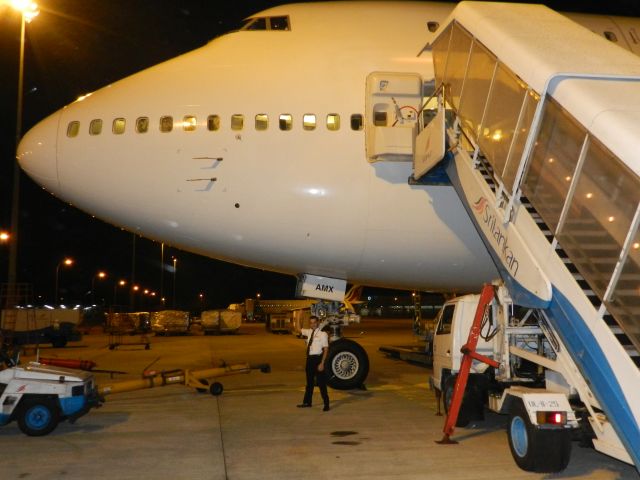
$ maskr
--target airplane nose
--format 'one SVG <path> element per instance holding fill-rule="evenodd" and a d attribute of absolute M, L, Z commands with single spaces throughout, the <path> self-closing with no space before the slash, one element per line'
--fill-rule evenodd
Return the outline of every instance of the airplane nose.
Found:
<path fill-rule="evenodd" d="M 41 121 L 24 135 L 18 146 L 16 157 L 22 169 L 35 181 L 50 191 L 55 192 L 59 186 L 57 167 L 57 137 L 60 117 L 62 113 L 58 112 Z"/>

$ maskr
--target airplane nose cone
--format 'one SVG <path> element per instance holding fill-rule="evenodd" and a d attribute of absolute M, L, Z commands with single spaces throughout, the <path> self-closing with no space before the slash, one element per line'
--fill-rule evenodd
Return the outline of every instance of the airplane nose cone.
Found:
<path fill-rule="evenodd" d="M 20 166 L 33 180 L 47 189 L 53 192 L 57 190 L 59 186 L 57 167 L 57 138 L 59 122 L 61 113 L 57 112 L 40 122 L 25 134 L 18 146 L 16 156 Z"/>

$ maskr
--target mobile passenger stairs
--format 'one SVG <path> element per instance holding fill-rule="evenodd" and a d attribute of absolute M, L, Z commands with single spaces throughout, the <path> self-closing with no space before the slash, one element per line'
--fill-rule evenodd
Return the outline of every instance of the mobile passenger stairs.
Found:
<path fill-rule="evenodd" d="M 425 127 L 421 110 L 414 131 L 414 178 L 409 181 L 420 182 L 421 175 L 443 167 L 498 267 L 514 304 L 533 309 L 548 327 L 545 332 L 559 360 L 571 363 L 566 380 L 571 402 L 580 405 L 579 419 L 592 428 L 594 448 L 640 468 L 640 232 L 640 59 L 541 5 L 461 2 L 431 44 L 438 112 Z"/>

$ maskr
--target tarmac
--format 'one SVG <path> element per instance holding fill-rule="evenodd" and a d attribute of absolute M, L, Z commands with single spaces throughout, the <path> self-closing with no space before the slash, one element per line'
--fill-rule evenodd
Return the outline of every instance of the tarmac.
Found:
<path fill-rule="evenodd" d="M 445 417 L 438 416 L 434 393 L 428 388 L 429 368 L 385 356 L 377 348 L 382 345 L 410 345 L 417 342 L 411 331 L 411 320 L 366 319 L 344 331 L 345 335 L 359 342 L 369 353 L 370 371 L 365 390 L 342 391 L 330 390 L 331 410 L 325 413 L 316 388 L 313 408 L 297 409 L 304 391 L 304 342 L 291 335 L 276 335 L 266 332 L 263 324 L 243 324 L 238 334 L 221 336 L 151 337 L 151 349 L 128 344 L 109 351 L 107 334 L 85 335 L 82 341 L 60 349 L 42 348 L 41 356 L 95 360 L 98 369 L 127 371 L 126 375 L 95 374 L 98 385 L 136 378 L 148 367 L 159 370 L 208 368 L 219 363 L 271 363 L 272 373 L 257 372 L 220 378 L 225 392 L 217 397 L 180 385 L 175 385 L 107 396 L 106 403 L 73 423 L 63 422 L 47 437 L 27 437 L 20 432 L 15 422 L 0 428 L 0 479 L 240 479 L 534 479 L 539 478 L 640 479 L 636 468 L 574 443 L 569 467 L 562 473 L 549 475 L 527 473 L 516 467 L 507 445 L 506 417 L 488 412 L 484 421 L 456 430 L 453 436 L 458 445 L 438 445 Z"/>

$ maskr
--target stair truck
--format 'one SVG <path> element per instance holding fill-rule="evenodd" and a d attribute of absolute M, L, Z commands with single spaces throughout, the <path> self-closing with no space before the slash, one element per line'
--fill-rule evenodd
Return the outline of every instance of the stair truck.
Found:
<path fill-rule="evenodd" d="M 437 316 L 433 345 L 433 375 L 430 380 L 438 401 L 442 400 L 451 425 L 445 425 L 445 438 L 441 443 L 451 443 L 447 437 L 453 432 L 453 425 L 463 427 L 473 420 L 482 420 L 485 408 L 509 416 L 507 431 L 510 450 L 517 465 L 524 470 L 539 472 L 555 472 L 563 470 L 569 463 L 572 441 L 576 437 L 600 451 L 631 464 L 632 459 L 599 406 L 586 380 L 580 373 L 557 333 L 548 321 L 544 310 L 521 308 L 514 304 L 505 285 L 487 285 L 481 295 L 467 295 L 447 301 Z M 461 401 L 456 403 L 456 392 Z"/>

